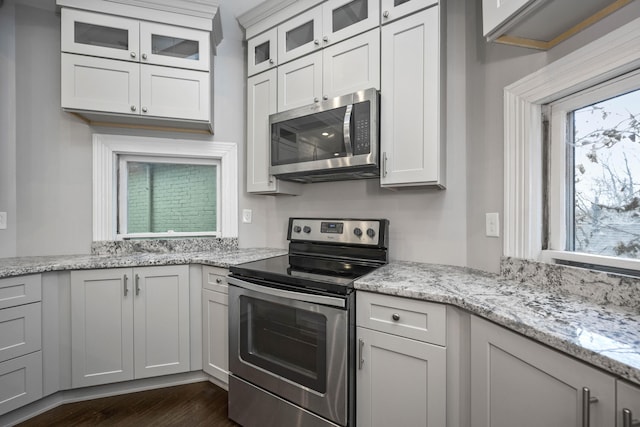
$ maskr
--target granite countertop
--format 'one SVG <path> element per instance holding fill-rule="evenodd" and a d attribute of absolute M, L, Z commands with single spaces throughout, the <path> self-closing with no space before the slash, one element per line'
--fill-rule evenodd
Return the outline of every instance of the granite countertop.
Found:
<path fill-rule="evenodd" d="M 245 262 L 286 254 L 287 249 L 259 248 L 237 249 L 239 248 L 223 248 L 205 251 L 170 253 L 141 253 L 118 255 L 109 254 L 99 255 L 73 255 L 0 258 L 0 278 L 53 271 L 76 270 L 108 268 L 188 264 L 193 263 L 225 268 Z"/>
<path fill-rule="evenodd" d="M 640 309 L 598 303 L 591 299 L 560 290 L 549 290 L 536 285 L 505 279 L 498 275 L 461 267 L 405 262 L 392 262 L 355 282 L 355 289 L 449 304 L 456 306 L 508 328 L 635 383 L 640 385 Z"/>

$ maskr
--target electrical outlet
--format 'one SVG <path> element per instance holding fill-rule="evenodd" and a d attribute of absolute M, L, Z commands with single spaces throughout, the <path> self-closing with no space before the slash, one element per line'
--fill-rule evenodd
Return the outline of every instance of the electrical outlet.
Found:
<path fill-rule="evenodd" d="M 499 213 L 486 213 L 486 237 L 499 237 Z"/>
<path fill-rule="evenodd" d="M 245 223 L 252 223 L 252 210 L 250 209 L 243 209 L 242 214 L 242 222 Z"/>
<path fill-rule="evenodd" d="M 0 229 L 7 229 L 7 212 L 0 212 Z"/>

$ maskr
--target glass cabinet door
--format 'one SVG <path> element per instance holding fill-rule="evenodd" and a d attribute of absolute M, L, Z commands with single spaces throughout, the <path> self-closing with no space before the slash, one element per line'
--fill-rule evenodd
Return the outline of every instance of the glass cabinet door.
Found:
<path fill-rule="evenodd" d="M 270 30 L 253 38 L 248 41 L 248 77 L 267 70 L 278 65 L 277 56 L 277 27 Z"/>
<path fill-rule="evenodd" d="M 149 22 L 140 22 L 140 62 L 145 63 L 206 71 L 210 70 L 210 47 L 209 32 L 205 31 Z"/>
<path fill-rule="evenodd" d="M 381 20 L 383 25 L 394 20 L 419 10 L 438 4 L 438 0 L 381 0 Z"/>
<path fill-rule="evenodd" d="M 71 9 L 63 8 L 61 12 L 61 48 L 63 52 L 75 53 L 137 62 L 139 58 L 139 24 L 137 20 Z"/>
<path fill-rule="evenodd" d="M 351 37 L 375 27 L 379 24 L 379 2 L 374 2 L 366 0 L 330 0 L 323 5 L 323 45 L 328 45 Z"/>
<path fill-rule="evenodd" d="M 321 39 L 322 35 L 322 6 L 317 7 L 287 21 L 277 27 L 278 35 L 278 59 L 280 64 L 312 52 L 322 47 Z"/>

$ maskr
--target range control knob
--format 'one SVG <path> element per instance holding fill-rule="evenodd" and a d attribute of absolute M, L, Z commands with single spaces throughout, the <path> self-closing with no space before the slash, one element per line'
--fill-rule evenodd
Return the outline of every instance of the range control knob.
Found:
<path fill-rule="evenodd" d="M 376 235 L 375 231 L 371 228 L 368 228 L 366 233 L 368 237 L 372 238 Z"/>
<path fill-rule="evenodd" d="M 300 233 L 301 231 L 302 230 L 300 226 L 296 225 L 295 227 L 294 225 L 293 231 L 296 233 Z"/>
<path fill-rule="evenodd" d="M 356 227 L 353 232 L 354 232 L 354 233 L 357 237 L 361 237 L 363 233 L 361 229 L 357 227 Z"/>
<path fill-rule="evenodd" d="M 308 226 L 304 226 L 303 230 L 305 234 L 306 232 L 307 234 L 311 232 L 311 228 Z"/>

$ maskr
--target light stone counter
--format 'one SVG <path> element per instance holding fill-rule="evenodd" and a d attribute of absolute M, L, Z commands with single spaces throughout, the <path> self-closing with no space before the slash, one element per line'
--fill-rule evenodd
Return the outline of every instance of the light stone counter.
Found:
<path fill-rule="evenodd" d="M 640 311 L 635 304 L 625 307 L 597 302 L 593 299 L 558 288 L 550 288 L 503 278 L 497 275 L 460 267 L 404 262 L 392 262 L 355 282 L 355 289 L 454 305 L 501 325 L 632 382 L 640 385 Z"/>

